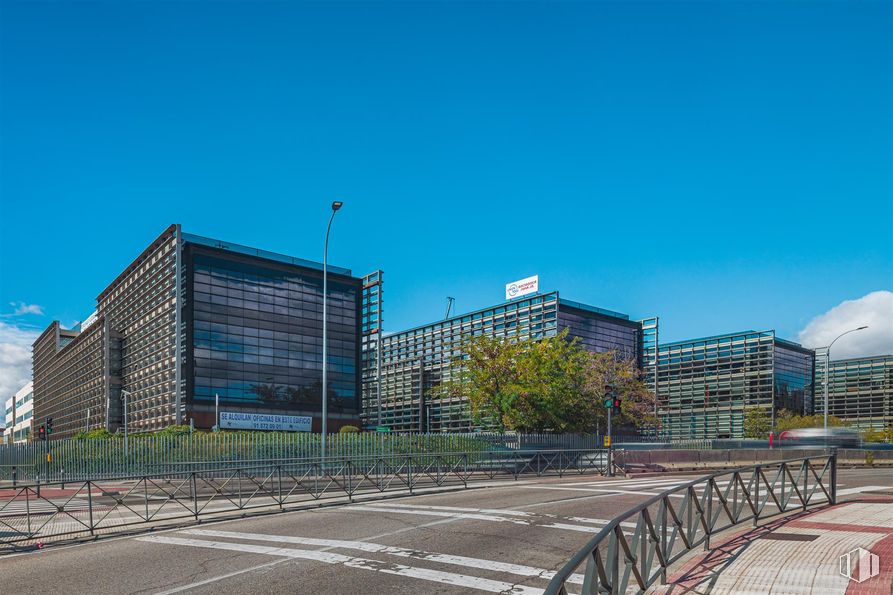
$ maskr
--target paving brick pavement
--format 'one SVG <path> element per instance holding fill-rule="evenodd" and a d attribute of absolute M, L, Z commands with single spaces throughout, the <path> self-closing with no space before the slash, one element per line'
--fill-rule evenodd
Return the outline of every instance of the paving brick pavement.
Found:
<path fill-rule="evenodd" d="M 864 497 L 827 508 L 795 514 L 755 528 L 742 529 L 714 542 L 713 549 L 688 559 L 668 580 L 668 584 L 649 591 L 666 595 L 687 593 L 751 595 L 776 594 L 795 595 L 806 594 L 829 595 L 893 595 L 893 497 Z M 868 550 L 880 558 L 880 574 L 861 583 L 850 580 L 839 573 L 839 557 L 857 548 Z"/>

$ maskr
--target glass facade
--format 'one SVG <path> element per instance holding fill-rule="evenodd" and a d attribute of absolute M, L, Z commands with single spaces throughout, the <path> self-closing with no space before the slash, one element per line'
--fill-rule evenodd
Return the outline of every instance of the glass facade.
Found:
<path fill-rule="evenodd" d="M 705 438 L 743 438 L 745 408 L 758 405 L 771 412 L 784 408 L 803 414 L 811 414 L 814 379 L 814 353 L 794 343 L 777 339 L 773 331 L 748 331 L 739 333 L 659 345 L 657 384 L 657 402 L 662 435 L 670 439 Z"/>
<path fill-rule="evenodd" d="M 861 429 L 883 429 L 893 424 L 893 354 L 870 357 L 830 361 L 830 379 L 828 387 L 829 403 L 829 414 L 845 420 L 854 427 Z M 825 359 L 823 354 L 817 358 L 816 371 L 816 414 L 824 414 Z"/>
<path fill-rule="evenodd" d="M 171 225 L 134 260 L 97 298 L 96 312 L 75 329 L 65 330 L 56 321 L 33 343 L 34 418 L 54 417 L 55 437 L 66 438 L 86 428 L 104 427 L 114 432 L 123 426 L 123 402 L 126 394 L 129 429 L 134 432 L 158 430 L 174 423 L 195 422 L 196 427 L 211 427 L 214 421 L 214 395 L 219 394 L 221 406 L 239 410 L 311 414 L 321 408 L 322 338 L 322 264 L 183 233 L 177 225 Z M 330 266 L 328 312 L 328 392 L 334 431 L 340 423 L 355 423 L 359 406 L 360 304 L 362 281 L 343 268 Z"/>
<path fill-rule="evenodd" d="M 426 396 L 432 388 L 449 379 L 451 361 L 460 354 L 461 343 L 468 337 L 481 335 L 532 340 L 555 335 L 565 328 L 587 348 L 596 351 L 618 350 L 640 361 L 642 340 L 640 323 L 631 320 L 625 315 L 561 299 L 556 291 L 528 297 L 383 337 L 381 390 L 382 412 L 381 423 L 397 431 L 467 431 L 473 428 L 466 401 L 460 396 L 427 400 Z M 377 422 L 376 400 L 370 392 L 365 400 L 364 417 L 367 422 Z"/>
<path fill-rule="evenodd" d="M 192 300 L 193 388 L 189 391 L 196 403 L 204 401 L 212 406 L 216 394 L 222 406 L 309 411 L 319 411 L 321 407 L 322 363 L 322 276 L 319 271 L 307 268 L 270 266 L 187 248 L 187 269 L 192 271 Z M 329 406 L 332 411 L 356 411 L 358 407 L 359 310 L 360 280 L 331 274 L 328 281 L 328 381 Z"/>
<path fill-rule="evenodd" d="M 775 407 L 811 415 L 813 411 L 814 393 L 814 376 L 815 354 L 812 350 L 805 349 L 798 344 L 783 340 L 776 337 L 774 349 L 774 373 Z"/>

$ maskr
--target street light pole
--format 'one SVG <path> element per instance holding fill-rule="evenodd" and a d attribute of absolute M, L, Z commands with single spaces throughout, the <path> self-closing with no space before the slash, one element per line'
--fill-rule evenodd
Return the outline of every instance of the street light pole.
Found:
<path fill-rule="evenodd" d="M 323 268 L 323 290 L 322 301 L 323 305 L 322 312 L 323 323 L 322 330 L 322 414 L 321 457 L 324 459 L 326 455 L 327 419 L 327 258 L 328 242 L 332 223 L 336 212 L 342 207 L 343 203 L 335 200 L 331 205 L 332 211 L 328 224 L 325 238 Z"/>
<path fill-rule="evenodd" d="M 847 334 L 868 328 L 868 326 L 867 325 L 846 331 L 833 340 L 830 345 L 826 348 L 825 359 L 824 397 L 824 429 L 827 435 L 829 412 L 829 392 L 828 388 L 830 377 L 830 349 L 836 341 Z"/>

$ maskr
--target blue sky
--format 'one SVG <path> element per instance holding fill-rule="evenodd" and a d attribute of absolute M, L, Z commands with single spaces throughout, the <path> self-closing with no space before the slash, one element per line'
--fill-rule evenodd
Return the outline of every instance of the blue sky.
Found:
<path fill-rule="evenodd" d="M 559 289 L 564 297 L 641 316 L 660 315 L 662 338 L 673 340 L 751 328 L 774 328 L 791 339 L 813 319 L 845 301 L 893 287 L 893 49 L 890 2 L 774 2 L 398 3 L 0 2 L 0 322 L 9 333 L 43 328 L 53 318 L 68 324 L 89 315 L 97 293 L 169 223 L 180 222 L 186 231 L 319 260 L 330 200 L 344 200 L 332 233 L 331 260 L 360 274 L 381 267 L 386 273 L 385 329 L 398 330 L 442 317 L 448 294 L 461 312 L 502 301 L 504 282 L 539 273 L 542 289 Z"/>

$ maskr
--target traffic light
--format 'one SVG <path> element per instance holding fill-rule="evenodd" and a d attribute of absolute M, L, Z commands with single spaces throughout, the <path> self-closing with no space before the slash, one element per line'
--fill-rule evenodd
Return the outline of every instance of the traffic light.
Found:
<path fill-rule="evenodd" d="M 46 419 L 46 432 L 47 436 L 51 435 L 53 432 L 53 417 L 52 419 L 51 417 Z"/>
<path fill-rule="evenodd" d="M 614 397 L 613 400 L 613 414 L 618 416 L 621 412 L 621 401 L 619 397 Z"/>
<path fill-rule="evenodd" d="M 40 425 L 38 428 L 38 440 L 45 441 L 46 439 L 46 429 L 44 425 Z"/>
<path fill-rule="evenodd" d="M 603 402 L 606 409 L 611 409 L 613 405 L 613 386 L 608 384 L 604 385 L 604 400 Z"/>

